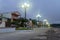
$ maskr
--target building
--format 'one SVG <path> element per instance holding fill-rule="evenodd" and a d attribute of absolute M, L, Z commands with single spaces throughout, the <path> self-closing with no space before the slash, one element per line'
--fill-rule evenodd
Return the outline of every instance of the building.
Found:
<path fill-rule="evenodd" d="M 20 14 L 17 10 L 16 12 L 12 12 L 11 15 L 11 22 L 17 19 L 19 19 Z"/>
<path fill-rule="evenodd" d="M 20 15 L 21 14 L 17 11 L 13 11 L 15 12 L 9 12 L 1 13 L 0 16 L 0 27 L 10 27 L 11 25 L 12 24 L 8 22 L 10 21 L 11 22 L 18 19 Z"/>
<path fill-rule="evenodd" d="M 8 19 L 4 17 L 3 14 L 0 14 L 0 27 L 5 27 L 5 24 L 7 20 Z"/>

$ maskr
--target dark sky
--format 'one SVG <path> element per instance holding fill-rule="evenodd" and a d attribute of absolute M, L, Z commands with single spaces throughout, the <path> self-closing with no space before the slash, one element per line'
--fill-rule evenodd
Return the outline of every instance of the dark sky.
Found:
<path fill-rule="evenodd" d="M 24 9 L 21 8 L 21 5 L 26 2 L 30 4 L 31 5 L 27 11 L 27 18 L 32 18 L 36 19 L 36 15 L 38 14 L 39 11 L 39 13 L 42 17 L 39 19 L 48 19 L 50 23 L 60 23 L 60 0 L 0 0 L 0 12 L 6 12 L 19 11 L 22 15 L 23 17 L 24 15 Z"/>

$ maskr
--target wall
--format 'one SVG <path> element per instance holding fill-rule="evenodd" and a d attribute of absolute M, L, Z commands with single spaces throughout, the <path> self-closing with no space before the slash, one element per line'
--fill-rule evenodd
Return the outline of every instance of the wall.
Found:
<path fill-rule="evenodd" d="M 2 22 L 0 25 L 0 27 L 5 27 L 5 22 Z"/>
<path fill-rule="evenodd" d="M 15 28 L 0 28 L 0 33 L 2 33 L 13 32 L 15 31 Z"/>

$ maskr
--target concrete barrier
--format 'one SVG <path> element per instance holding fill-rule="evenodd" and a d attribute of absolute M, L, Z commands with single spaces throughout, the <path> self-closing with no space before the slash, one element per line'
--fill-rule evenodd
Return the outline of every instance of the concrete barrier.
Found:
<path fill-rule="evenodd" d="M 15 30 L 15 28 L 0 28 L 0 33 L 10 32 L 14 32 Z"/>

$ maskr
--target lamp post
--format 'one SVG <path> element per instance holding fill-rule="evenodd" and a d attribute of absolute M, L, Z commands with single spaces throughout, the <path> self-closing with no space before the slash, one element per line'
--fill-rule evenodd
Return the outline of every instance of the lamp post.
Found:
<path fill-rule="evenodd" d="M 24 3 L 23 5 L 22 3 L 22 8 L 24 8 L 25 12 L 25 20 L 26 18 L 26 13 L 27 7 L 28 9 L 30 5 L 26 3 Z"/>
<path fill-rule="evenodd" d="M 41 18 L 41 15 L 39 14 L 35 17 L 38 18 L 38 22 L 39 22 L 39 18 Z"/>
<path fill-rule="evenodd" d="M 26 3 L 25 3 L 21 5 L 23 6 L 22 7 L 25 11 L 25 21 L 26 19 L 26 15 L 27 7 L 28 9 L 30 5 Z M 26 26 L 26 21 L 25 23 L 25 28 Z"/>
<path fill-rule="evenodd" d="M 41 15 L 39 14 L 37 14 L 36 18 L 38 18 L 38 20 L 37 24 L 39 25 L 39 18 L 41 18 Z M 39 26 L 38 25 L 38 27 L 39 27 Z"/>
<path fill-rule="evenodd" d="M 49 29 L 50 27 L 50 26 L 49 22 L 46 22 L 46 24 L 48 27 Z"/>
<path fill-rule="evenodd" d="M 48 20 L 46 19 L 44 19 L 43 22 L 43 26 L 46 26 L 48 24 Z"/>
<path fill-rule="evenodd" d="M 43 26 L 44 24 L 47 25 L 49 29 L 50 27 L 50 25 L 47 19 L 44 19 L 43 22 Z M 45 22 L 46 23 L 44 23 L 44 22 Z"/>

